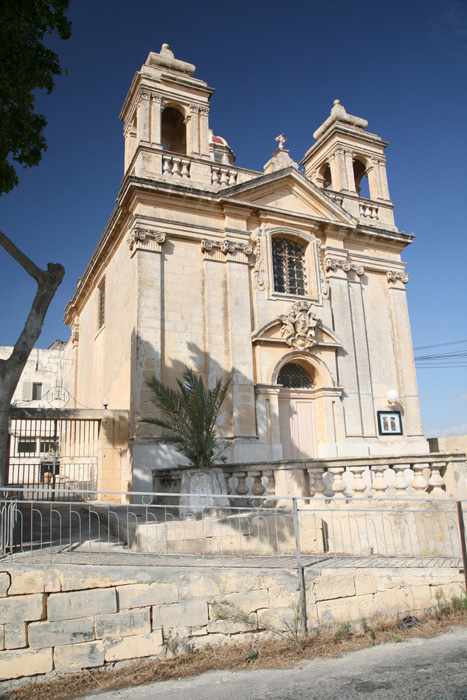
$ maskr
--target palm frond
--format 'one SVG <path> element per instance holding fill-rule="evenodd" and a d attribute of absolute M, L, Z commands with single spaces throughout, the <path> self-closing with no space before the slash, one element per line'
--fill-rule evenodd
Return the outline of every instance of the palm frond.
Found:
<path fill-rule="evenodd" d="M 221 459 L 226 446 L 219 444 L 216 423 L 223 403 L 229 390 L 230 378 L 223 382 L 219 379 L 213 389 L 206 388 L 202 378 L 194 373 L 191 369 L 185 367 L 182 380 L 177 378 L 178 391 L 171 389 L 154 377 L 146 382 L 153 394 L 153 401 L 162 414 L 162 418 L 143 418 L 143 422 L 156 425 L 169 433 L 161 438 L 161 442 L 174 445 L 175 450 L 185 455 L 192 466 L 203 469 L 209 468 Z"/>

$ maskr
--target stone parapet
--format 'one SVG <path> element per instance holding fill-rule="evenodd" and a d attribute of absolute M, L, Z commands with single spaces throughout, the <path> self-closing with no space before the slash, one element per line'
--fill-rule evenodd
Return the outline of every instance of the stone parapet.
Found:
<path fill-rule="evenodd" d="M 285 497 L 311 497 L 315 496 L 357 498 L 362 496 L 371 497 L 423 498 L 430 499 L 442 497 L 453 498 L 467 498 L 467 475 L 466 454 L 461 452 L 432 453 L 332 458 L 228 464 L 222 466 L 229 488 L 229 494 L 235 496 L 272 498 L 276 496 Z M 153 469 L 154 492 L 161 493 L 165 489 L 172 494 L 180 492 L 184 467 L 165 469 Z"/>

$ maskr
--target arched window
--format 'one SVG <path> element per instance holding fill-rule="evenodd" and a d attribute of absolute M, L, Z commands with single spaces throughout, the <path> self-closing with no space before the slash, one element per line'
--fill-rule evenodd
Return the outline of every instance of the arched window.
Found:
<path fill-rule="evenodd" d="M 186 156 L 186 129 L 184 117 L 180 111 L 173 107 L 167 107 L 162 111 L 161 122 L 161 141 L 168 151 L 181 154 Z"/>
<path fill-rule="evenodd" d="M 281 385 L 285 388 L 313 388 L 314 382 L 310 373 L 302 366 L 296 363 L 291 362 L 283 366 L 280 371 L 278 376 L 277 383 Z"/>
<path fill-rule="evenodd" d="M 298 295 L 306 295 L 305 246 L 291 239 L 273 237 L 272 242 L 273 270 L 274 276 L 274 291 Z"/>

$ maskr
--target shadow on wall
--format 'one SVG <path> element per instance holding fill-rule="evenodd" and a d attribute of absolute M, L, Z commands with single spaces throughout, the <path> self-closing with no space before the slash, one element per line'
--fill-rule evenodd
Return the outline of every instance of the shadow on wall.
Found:
<path fill-rule="evenodd" d="M 187 351 L 185 360 L 173 359 L 168 362 L 161 361 L 161 353 L 149 342 L 133 331 L 131 342 L 131 406 L 130 443 L 132 447 L 133 465 L 133 490 L 152 490 L 152 469 L 173 467 L 187 463 L 183 456 L 175 452 L 173 447 L 160 444 L 161 429 L 153 425 L 142 423 L 141 418 L 160 418 L 160 413 L 154 405 L 150 388 L 146 385 L 146 381 L 154 375 L 170 388 L 177 389 L 177 379 L 181 379 L 186 365 L 203 378 L 204 383 L 211 389 L 219 379 L 224 381 L 231 375 L 231 384 L 229 392 L 221 410 L 218 422 L 219 431 L 223 439 L 227 442 L 226 459 L 233 462 L 231 445 L 234 434 L 234 423 L 239 409 L 234 407 L 233 395 L 240 387 L 249 387 L 253 396 L 254 383 L 234 367 L 231 372 L 220 364 L 196 344 L 188 340 L 185 347 Z M 256 417 L 251 428 L 251 438 L 257 439 Z M 164 343 L 161 351 L 164 355 Z"/>

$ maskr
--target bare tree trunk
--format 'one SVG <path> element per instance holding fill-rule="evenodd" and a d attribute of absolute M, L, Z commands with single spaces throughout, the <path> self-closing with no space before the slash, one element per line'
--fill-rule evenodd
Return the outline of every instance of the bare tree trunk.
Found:
<path fill-rule="evenodd" d="M 31 275 L 38 285 L 37 291 L 24 327 L 17 341 L 9 358 L 5 360 L 0 360 L 0 487 L 5 485 L 7 478 L 9 462 L 9 414 L 11 401 L 15 390 L 31 351 L 40 335 L 47 310 L 54 295 L 63 278 L 65 271 L 61 264 L 48 263 L 47 270 L 43 270 L 37 266 L 23 253 L 16 246 L 4 233 L 0 231 L 0 245 Z"/>

